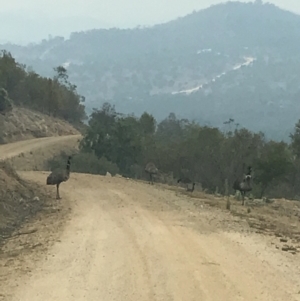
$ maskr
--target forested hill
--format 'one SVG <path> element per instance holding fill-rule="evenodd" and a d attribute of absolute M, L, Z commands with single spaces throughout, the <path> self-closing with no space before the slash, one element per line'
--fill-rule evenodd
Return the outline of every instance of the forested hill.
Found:
<path fill-rule="evenodd" d="M 77 87 L 68 80 L 68 75 L 66 69 L 61 66 L 54 68 L 55 74 L 53 78 L 42 77 L 37 73 L 24 65 L 17 62 L 10 52 L 2 51 L 0 54 L 0 114 L 4 115 L 15 106 L 24 107 L 53 117 L 57 117 L 66 121 L 76 126 L 81 126 L 86 117 L 85 108 L 83 104 L 84 97 L 77 93 Z"/>
<path fill-rule="evenodd" d="M 1 46 L 10 51 L 21 62 L 32 67 L 43 75 L 52 76 L 54 66 L 63 65 L 68 71 L 70 80 L 78 86 L 79 93 L 86 96 L 86 106 L 89 110 L 93 107 L 99 107 L 105 100 L 114 103 L 119 111 L 126 113 L 132 112 L 139 114 L 146 110 L 160 120 L 172 111 L 179 117 L 186 117 L 207 124 L 223 127 L 225 122 L 232 118 L 237 127 L 244 126 L 252 130 L 265 132 L 268 136 L 276 139 L 287 138 L 300 115 L 300 108 L 298 104 L 300 96 L 300 43 L 300 16 L 280 9 L 272 4 L 265 4 L 258 1 L 253 3 L 230 2 L 213 6 L 167 23 L 147 28 L 96 30 L 73 33 L 68 40 L 58 37 L 25 47 L 14 45 Z"/>

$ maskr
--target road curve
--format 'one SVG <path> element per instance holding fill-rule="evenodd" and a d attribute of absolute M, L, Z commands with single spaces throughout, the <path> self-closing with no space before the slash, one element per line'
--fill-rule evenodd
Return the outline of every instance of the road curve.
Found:
<path fill-rule="evenodd" d="M 300 300 L 300 280 L 299 257 L 285 254 L 268 245 L 265 238 L 255 234 L 238 231 L 244 226 L 240 222 L 235 226 L 236 219 L 230 231 L 224 226 L 231 222 L 230 214 L 210 207 L 202 206 L 193 207 L 190 199 L 163 188 L 120 178 L 71 173 L 70 179 L 61 185 L 62 207 L 65 203 L 71 209 L 57 240 L 48 248 L 32 248 L 30 257 L 23 257 L 4 258 L 0 263 L 0 300 L 11 301 L 99 300 L 108 301 L 117 300 L 121 301 L 196 300 L 210 301 L 255 300 L 265 301 Z M 0 146 L 0 159 L 9 158 L 68 139 L 79 139 L 81 136 L 63 136 L 28 140 Z M 45 186 L 46 172 L 19 172 L 23 178 L 42 184 L 54 197 L 56 188 Z M 47 241 L 41 228 L 37 228 L 36 244 Z M 29 238 L 23 237 L 23 245 L 10 244 L 15 248 L 21 250 L 28 244 Z M 50 225 L 46 225 L 50 232 L 56 229 Z M 42 252 L 38 257 L 34 252 Z"/>
<path fill-rule="evenodd" d="M 220 218 L 226 214 L 213 209 L 205 208 L 197 214 L 189 211 L 185 205 L 186 200 L 169 190 L 120 178 L 112 178 L 82 174 L 71 174 L 71 179 L 60 187 L 65 202 L 69 201 L 72 205 L 72 213 L 64 228 L 59 241 L 54 244 L 37 264 L 31 274 L 23 277 L 13 294 L 11 300 L 33 301 L 78 300 L 128 301 L 155 300 L 202 300 L 209 301 L 256 300 L 265 301 L 300 300 L 298 293 L 299 280 L 293 275 L 288 275 L 278 268 L 284 258 L 277 255 L 262 242 L 255 240 L 250 234 L 239 239 L 235 233 L 228 233 L 210 223 L 218 214 Z M 45 174 L 40 172 L 21 172 L 23 177 L 43 184 Z"/>
<path fill-rule="evenodd" d="M 0 145 L 0 160 L 4 160 L 7 159 L 17 156 L 22 153 L 26 153 L 40 148 L 46 148 L 51 145 L 56 144 L 54 145 L 59 145 L 60 142 L 65 141 L 77 139 L 81 139 L 82 135 L 65 135 L 67 136 L 63 136 L 47 137 L 30 139 L 7 144 Z"/>

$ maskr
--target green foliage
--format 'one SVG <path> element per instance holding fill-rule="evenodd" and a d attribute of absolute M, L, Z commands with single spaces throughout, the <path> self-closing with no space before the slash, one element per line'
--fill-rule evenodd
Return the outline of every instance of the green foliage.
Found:
<path fill-rule="evenodd" d="M 266 188 L 273 182 L 277 184 L 279 180 L 283 181 L 285 176 L 287 176 L 291 171 L 292 164 L 287 144 L 282 142 L 278 143 L 271 141 L 265 144 L 261 155 L 256 161 L 256 167 L 255 180 L 261 187 L 261 198 Z"/>
<path fill-rule="evenodd" d="M 98 160 L 97 156 L 92 153 L 86 153 L 82 152 L 77 154 L 72 157 L 71 168 L 71 172 L 87 173 L 91 174 L 95 174 L 106 175 L 106 172 L 108 172 L 113 176 L 119 173 L 119 169 L 116 164 L 109 161 L 104 157 L 99 158 Z M 48 167 L 52 170 L 59 168 L 63 168 L 66 164 L 67 158 L 67 154 L 63 152 L 60 155 L 55 157 L 48 161 Z"/>
<path fill-rule="evenodd" d="M 64 119 L 74 124 L 79 125 L 86 117 L 83 104 L 84 98 L 77 93 L 76 86 L 72 85 L 68 80 L 66 69 L 61 66 L 55 68 L 56 74 L 53 79 L 42 77 L 33 71 L 26 71 L 24 65 L 17 63 L 10 53 L 6 51 L 2 51 L 0 55 L 0 87 L 3 87 L 14 101 L 15 105 L 21 105 L 41 112 L 47 114 Z M 8 106 L 9 108 L 9 102 L 7 96 L 1 96 L 0 103 L 1 108 Z"/>
<path fill-rule="evenodd" d="M 86 152 L 93 151 L 98 158 L 105 157 L 110 161 L 116 163 L 125 174 L 130 174 L 130 170 L 131 166 L 139 161 L 142 149 L 141 140 L 143 131 L 143 127 L 140 126 L 139 120 L 132 116 L 125 117 L 116 113 L 114 108 L 105 102 L 101 110 L 94 110 L 91 116 L 89 123 L 90 126 L 85 137 L 81 143 L 81 149 Z"/>
<path fill-rule="evenodd" d="M 266 193 L 278 196 L 297 194 L 300 181 L 300 161 L 293 161 L 293 154 L 288 144 L 281 142 L 267 141 L 262 133 L 253 133 L 243 128 L 237 129 L 230 133 L 224 134 L 218 129 L 200 125 L 184 119 L 179 119 L 172 113 L 157 125 L 155 120 L 149 113 L 143 113 L 140 118 L 130 115 L 125 116 L 116 112 L 115 108 L 106 102 L 100 110 L 93 111 L 86 134 L 80 145 L 81 152 L 94 154 L 98 158 L 104 157 L 118 166 L 120 172 L 124 175 L 136 178 L 145 178 L 143 170 L 147 162 L 154 162 L 161 173 L 172 173 L 175 178 L 188 177 L 196 182 L 200 182 L 203 188 L 212 193 L 218 188 L 218 193 L 228 195 L 233 191 L 231 187 L 234 181 L 242 177 L 248 165 L 252 165 L 254 169 L 255 186 L 253 191 L 258 197 Z M 280 191 L 277 187 L 284 187 Z"/>
<path fill-rule="evenodd" d="M 153 135 L 156 129 L 156 121 L 154 117 L 146 112 L 144 112 L 141 116 L 139 120 L 139 121 L 141 128 L 142 131 L 145 136 L 148 135 Z"/>
<path fill-rule="evenodd" d="M 6 90 L 2 88 L 0 88 L 0 114 L 4 114 L 3 115 L 12 110 L 12 101 L 9 99 L 8 94 Z"/>
<path fill-rule="evenodd" d="M 300 119 L 296 124 L 294 130 L 294 132 L 290 135 L 291 141 L 291 148 L 293 152 L 297 159 L 300 159 Z"/>

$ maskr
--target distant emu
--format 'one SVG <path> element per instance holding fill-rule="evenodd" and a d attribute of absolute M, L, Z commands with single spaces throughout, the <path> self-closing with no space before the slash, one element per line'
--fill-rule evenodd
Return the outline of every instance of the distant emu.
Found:
<path fill-rule="evenodd" d="M 181 183 L 186 184 L 186 189 L 188 189 L 188 184 L 192 183 L 192 180 L 190 178 L 186 177 L 181 177 L 183 178 L 178 179 L 177 183 Z"/>
<path fill-rule="evenodd" d="M 187 191 L 189 192 L 193 192 L 194 191 L 195 183 L 196 182 L 194 182 L 191 188 L 187 187 Z"/>
<path fill-rule="evenodd" d="M 147 164 L 145 168 L 145 172 L 149 174 L 150 183 L 153 185 L 153 175 L 154 175 L 158 174 L 158 170 L 155 165 L 154 163 L 150 162 L 148 163 Z"/>
<path fill-rule="evenodd" d="M 247 174 L 245 175 L 242 181 L 238 180 L 235 181 L 233 185 L 233 189 L 236 191 L 240 191 L 240 192 L 242 196 L 242 204 L 244 207 L 245 202 L 244 198 L 246 193 L 252 190 L 252 175 L 251 177 L 252 167 L 250 166 L 249 165 Z"/>
<path fill-rule="evenodd" d="M 61 199 L 59 192 L 59 187 L 62 182 L 66 182 L 69 179 L 70 175 L 70 161 L 72 157 L 70 155 L 68 158 L 66 169 L 58 169 L 51 172 L 51 174 L 47 177 L 46 184 L 49 185 L 56 185 L 57 191 L 56 195 L 56 199 Z"/>

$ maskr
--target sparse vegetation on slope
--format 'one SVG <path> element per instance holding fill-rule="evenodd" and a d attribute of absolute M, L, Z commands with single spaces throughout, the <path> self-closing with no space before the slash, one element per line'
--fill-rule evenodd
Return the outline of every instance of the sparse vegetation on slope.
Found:
<path fill-rule="evenodd" d="M 26 66 L 19 63 L 14 59 L 10 53 L 6 51 L 2 51 L 0 57 L 0 86 L 2 89 L 0 104 L 4 103 L 3 99 L 7 102 L 8 96 L 12 99 L 14 104 L 18 106 L 23 106 L 51 116 L 63 119 L 73 124 L 77 125 L 81 124 L 84 118 L 86 117 L 83 104 L 84 98 L 77 93 L 76 86 L 71 84 L 68 79 L 66 69 L 61 66 L 54 69 L 56 73 L 53 79 L 42 77 L 34 71 L 26 69 Z M 6 95 L 2 95 L 5 91 Z"/>
<path fill-rule="evenodd" d="M 75 129 L 72 125 L 65 121 L 61 119 L 52 117 L 41 113 L 24 108 L 19 107 L 15 107 L 9 115 L 0 115 L 0 124 L 2 125 L 0 135 L 0 143 L 6 143 L 23 140 L 34 138 L 48 137 L 49 136 L 75 135 L 79 134 L 79 131 Z"/>
<path fill-rule="evenodd" d="M 72 85 L 68 80 L 68 76 L 65 69 L 60 66 L 55 69 L 56 73 L 53 79 L 40 77 L 36 72 L 26 70 L 25 66 L 18 64 L 9 52 L 2 51 L 0 57 L 0 143 L 4 143 L 32 138 L 62 135 L 78 134 L 79 132 L 74 127 L 82 130 L 84 127 L 83 120 L 86 116 L 82 102 L 85 99 L 77 93 L 76 86 Z"/>

